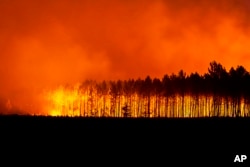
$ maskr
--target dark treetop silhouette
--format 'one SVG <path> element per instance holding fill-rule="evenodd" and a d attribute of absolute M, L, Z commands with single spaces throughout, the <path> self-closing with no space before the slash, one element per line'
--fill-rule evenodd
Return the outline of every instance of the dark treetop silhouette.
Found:
<path fill-rule="evenodd" d="M 225 68 L 218 62 L 211 62 L 207 73 L 201 75 L 196 72 L 188 75 L 181 69 L 178 74 L 165 75 L 162 79 L 155 78 L 153 79 L 148 76 L 143 80 L 139 78 L 135 80 L 134 79 L 113 81 L 106 81 L 98 82 L 91 80 L 87 80 L 77 87 L 66 86 L 58 90 L 50 92 L 47 100 L 50 101 L 50 115 L 70 116 L 117 117 L 199 117 L 224 116 L 228 117 L 245 116 L 249 116 L 250 104 L 250 73 L 243 67 L 239 65 L 236 69 L 232 68 L 227 72 Z M 60 96 L 53 96 L 61 91 Z"/>

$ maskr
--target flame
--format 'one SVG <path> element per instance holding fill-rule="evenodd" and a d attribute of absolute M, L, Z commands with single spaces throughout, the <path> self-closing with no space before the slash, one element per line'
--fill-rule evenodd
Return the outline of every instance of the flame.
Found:
<path fill-rule="evenodd" d="M 217 115 L 217 110 L 213 109 L 216 105 L 220 111 L 218 116 L 233 116 L 233 109 L 230 101 L 226 102 L 225 99 L 221 99 L 221 104 L 217 105 L 214 101 L 214 97 L 202 95 L 198 98 L 188 94 L 183 97 L 179 96 L 168 96 L 170 97 L 158 96 L 153 94 L 145 97 L 135 92 L 128 94 L 122 93 L 112 94 L 109 87 L 108 91 L 99 90 L 94 83 L 87 85 L 61 86 L 49 91 L 46 91 L 43 97 L 45 101 L 43 103 L 45 115 L 52 116 L 66 116 L 73 117 L 77 116 L 90 117 L 126 117 L 124 107 L 127 105 L 129 117 L 207 117 Z M 248 109 L 249 105 L 241 98 L 240 108 L 241 116 L 243 116 L 249 112 Z M 229 108 L 225 108 L 227 102 Z"/>
<path fill-rule="evenodd" d="M 48 114 L 46 115 L 55 116 L 76 116 L 80 115 L 80 111 L 79 104 L 81 97 L 78 90 L 79 90 L 78 86 L 76 86 L 72 88 L 66 88 L 62 86 L 61 86 L 56 89 L 45 93 L 44 98 L 47 103 L 46 102 L 45 109 L 46 109 Z"/>
<path fill-rule="evenodd" d="M 97 115 L 101 116 L 103 111 L 108 115 L 119 115 L 110 111 L 112 107 L 109 95 L 97 97 L 96 92 L 92 92 L 90 99 L 89 89 L 84 89 L 81 95 L 73 88 L 69 89 L 64 87 L 50 90 L 42 97 L 45 102 L 41 103 L 37 102 L 37 94 L 46 87 L 51 88 L 58 84 L 81 82 L 86 79 L 101 80 L 112 80 L 142 77 L 148 75 L 159 78 L 166 74 L 177 73 L 181 68 L 188 73 L 195 72 L 202 74 L 206 72 L 208 63 L 213 60 L 219 61 L 228 69 L 233 66 L 242 65 L 248 69 L 250 68 L 250 26 L 249 18 L 250 0 L 237 1 L 233 0 L 188 0 L 154 0 L 136 0 L 132 1 L 116 0 L 106 1 L 102 0 L 90 1 L 72 1 L 66 0 L 54 1 L 14 0 L 10 1 L 0 0 L 0 107 L 5 104 L 5 108 L 13 110 L 17 108 L 26 113 L 57 115 L 78 115 L 83 114 L 92 115 L 96 112 L 92 105 L 97 106 Z M 43 108 L 44 112 L 36 111 Z M 6 99 L 11 99 L 8 105 Z M 138 99 L 134 94 L 134 100 Z"/>

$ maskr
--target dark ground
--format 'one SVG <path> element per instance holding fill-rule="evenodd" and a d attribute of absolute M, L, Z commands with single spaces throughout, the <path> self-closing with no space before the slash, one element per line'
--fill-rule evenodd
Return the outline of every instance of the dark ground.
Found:
<path fill-rule="evenodd" d="M 220 162 L 223 164 L 231 164 L 236 165 L 233 161 L 236 154 L 247 154 L 250 160 L 250 151 L 249 147 L 250 143 L 250 118 L 198 118 L 194 119 L 188 118 L 163 119 L 135 118 L 96 118 L 64 117 L 55 117 L 21 116 L 15 115 L 3 116 L 0 116 L 0 125 L 2 145 L 10 147 L 20 150 L 25 150 L 31 146 L 31 148 L 38 148 L 32 154 L 37 152 L 37 150 L 45 150 L 49 153 L 53 152 L 53 155 L 63 154 L 64 156 L 73 155 L 77 155 L 84 159 L 88 159 L 84 154 L 96 159 L 107 156 L 106 160 L 116 159 L 121 163 L 132 163 L 133 156 L 137 160 L 141 158 L 141 162 L 147 163 L 152 160 L 155 163 L 161 162 L 161 166 L 165 166 L 170 163 L 189 163 L 198 162 L 214 164 Z"/>

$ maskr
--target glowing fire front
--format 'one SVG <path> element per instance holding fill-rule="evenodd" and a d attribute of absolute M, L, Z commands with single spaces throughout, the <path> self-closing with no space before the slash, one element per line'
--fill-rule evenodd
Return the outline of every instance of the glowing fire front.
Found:
<path fill-rule="evenodd" d="M 128 100 L 125 96 L 118 93 L 117 95 L 112 95 L 112 92 L 110 88 L 106 87 L 108 85 L 101 85 L 105 87 L 98 87 L 98 85 L 92 83 L 88 84 L 85 83 L 81 85 L 77 84 L 76 86 L 72 87 L 67 87 L 61 86 L 56 89 L 48 91 L 44 94 L 44 98 L 46 102 L 45 111 L 47 115 L 54 116 L 86 116 L 103 117 L 107 116 L 122 117 L 123 113 L 122 111 L 125 105 L 127 104 Z"/>
<path fill-rule="evenodd" d="M 72 116 L 95 117 L 202 117 L 223 116 L 228 117 L 241 116 L 245 116 L 249 115 L 250 108 L 250 104 L 246 98 L 242 97 L 238 98 L 236 102 L 235 99 L 228 97 L 216 96 L 212 96 L 209 94 L 192 94 L 184 93 L 186 94 L 171 93 L 171 91 L 164 89 L 155 89 L 149 87 L 144 83 L 143 85 L 139 80 L 136 82 L 128 82 L 124 81 L 95 83 L 97 82 L 87 82 L 82 84 L 78 84 L 74 86 L 61 86 L 51 91 L 47 91 L 44 95 L 46 103 L 43 104 L 46 114 L 52 116 Z"/>
<path fill-rule="evenodd" d="M 46 106 L 48 113 L 48 115 L 55 116 L 76 116 L 80 115 L 80 105 L 79 101 L 81 96 L 80 95 L 77 87 L 71 88 L 66 88 L 62 86 L 59 87 L 59 88 L 52 91 L 47 92 L 45 96 L 45 98 L 47 102 L 47 106 Z"/>

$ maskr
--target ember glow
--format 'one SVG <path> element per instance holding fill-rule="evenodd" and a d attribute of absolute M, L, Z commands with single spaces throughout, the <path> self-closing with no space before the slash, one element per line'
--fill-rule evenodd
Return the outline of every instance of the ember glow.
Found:
<path fill-rule="evenodd" d="M 79 98 L 77 92 L 64 88 L 58 88 L 58 85 L 70 85 L 75 88 L 75 83 L 82 82 L 88 79 L 99 81 L 106 80 L 125 80 L 131 78 L 143 78 L 148 75 L 160 78 L 166 74 L 177 73 L 181 68 L 188 74 L 192 72 L 206 73 L 209 62 L 215 60 L 223 64 L 228 69 L 233 66 L 242 65 L 250 70 L 250 19 L 250 5 L 249 0 L 153 0 L 135 0 L 131 1 L 117 0 L 67 0 L 21 0 L 0 0 L 0 109 L 4 110 L 30 114 L 40 114 L 63 115 L 64 111 L 70 115 L 74 115 L 81 112 L 74 111 L 74 105 L 70 104 L 68 111 L 56 108 L 61 105 L 67 105 L 73 101 L 88 98 L 83 95 Z"/>
<path fill-rule="evenodd" d="M 52 92 L 48 92 L 47 97 L 48 102 L 48 106 L 51 106 L 51 108 L 47 108 L 48 114 L 54 116 L 59 116 L 64 115 L 64 114 L 64 110 L 68 111 L 65 114 L 70 115 L 72 115 L 74 110 L 74 103 L 77 99 L 77 91 L 76 93 L 73 89 L 72 91 L 66 90 L 63 88 L 61 87 L 56 90 Z M 72 113 L 70 113 L 70 110 L 72 110 Z M 79 111 L 78 112 L 79 114 Z"/>

